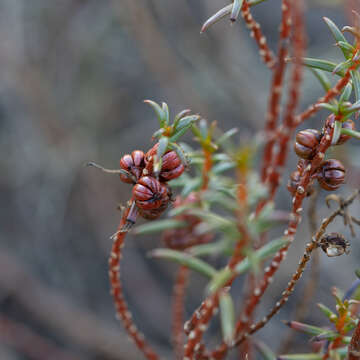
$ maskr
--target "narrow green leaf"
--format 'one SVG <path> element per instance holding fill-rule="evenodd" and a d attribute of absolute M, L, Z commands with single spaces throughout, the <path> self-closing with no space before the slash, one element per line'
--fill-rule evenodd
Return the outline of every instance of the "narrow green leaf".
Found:
<path fill-rule="evenodd" d="M 243 4 L 243 0 L 234 0 L 231 12 L 230 19 L 233 22 L 235 22 L 238 17 L 241 10 Z"/>
<path fill-rule="evenodd" d="M 186 183 L 182 190 L 181 194 L 184 198 L 185 197 L 195 190 L 199 189 L 202 183 L 202 178 L 200 177 L 196 177 L 187 182 Z"/>
<path fill-rule="evenodd" d="M 197 245 L 190 248 L 189 251 L 192 255 L 197 256 L 217 255 L 225 251 L 227 243 L 224 239 L 212 243 Z"/>
<path fill-rule="evenodd" d="M 348 43 L 346 39 L 341 31 L 335 24 L 333 21 L 326 17 L 323 17 L 323 18 L 330 30 L 336 42 L 340 42 Z M 350 57 L 348 56 L 351 56 L 351 54 L 348 50 L 342 49 L 341 49 L 346 59 Z"/>
<path fill-rule="evenodd" d="M 354 130 L 343 128 L 341 130 L 341 134 L 349 135 L 350 136 L 355 138 L 360 139 L 360 132 Z"/>
<path fill-rule="evenodd" d="M 275 353 L 264 343 L 258 340 L 252 339 L 252 343 L 253 342 L 255 347 L 259 352 L 262 356 L 262 359 L 265 360 L 275 360 L 277 359 Z"/>
<path fill-rule="evenodd" d="M 291 328 L 297 331 L 299 331 L 309 335 L 316 336 L 324 333 L 328 331 L 320 327 L 314 326 L 299 322 L 295 321 L 291 321 L 284 323 Z M 327 332 L 332 332 L 333 331 L 329 331 Z"/>
<path fill-rule="evenodd" d="M 227 267 L 217 272 L 217 273 L 210 282 L 207 286 L 206 291 L 207 294 L 212 294 L 214 293 L 225 285 L 230 279 L 232 275 L 232 271 Z M 249 267 L 249 263 L 247 260 L 247 270 Z M 243 260 L 246 261 L 247 259 Z"/>
<path fill-rule="evenodd" d="M 164 101 L 162 104 L 162 109 L 164 113 L 165 121 L 165 125 L 168 126 L 169 124 L 170 119 L 169 116 L 169 110 L 168 106 Z"/>
<path fill-rule="evenodd" d="M 348 101 L 351 95 L 352 91 L 352 84 L 350 83 L 348 83 L 345 87 L 339 99 L 339 103 L 345 102 Z"/>
<path fill-rule="evenodd" d="M 191 126 L 191 124 L 189 124 L 189 125 L 180 129 L 172 136 L 171 135 L 170 142 L 175 142 L 182 136 L 186 133 Z"/>
<path fill-rule="evenodd" d="M 331 83 L 330 81 L 324 72 L 318 69 L 312 68 L 310 68 L 310 69 L 319 81 L 323 88 L 326 92 L 331 88 Z"/>
<path fill-rule="evenodd" d="M 231 295 L 227 292 L 222 292 L 219 299 L 220 315 L 221 324 L 223 339 L 226 344 L 229 345 L 232 343 L 234 335 L 235 325 L 235 314 L 233 301 Z"/>
<path fill-rule="evenodd" d="M 214 165 L 211 171 L 212 173 L 217 175 L 228 170 L 234 169 L 236 165 L 234 162 L 222 162 L 218 164 Z"/>
<path fill-rule="evenodd" d="M 160 129 L 153 133 L 152 137 L 155 138 L 161 137 L 165 131 L 165 130 L 164 128 L 160 128 Z"/>
<path fill-rule="evenodd" d="M 152 107 L 156 114 L 160 125 L 160 127 L 164 127 L 164 126 L 166 122 L 166 115 L 163 109 L 155 102 L 151 100 L 144 100 L 144 102 L 148 104 Z"/>
<path fill-rule="evenodd" d="M 188 116 L 191 114 L 191 110 L 190 109 L 187 109 L 183 110 L 176 115 L 174 119 L 173 127 L 176 128 L 178 123 L 183 117 Z"/>
<path fill-rule="evenodd" d="M 216 144 L 220 146 L 221 145 L 225 142 L 227 141 L 234 135 L 239 132 L 238 128 L 233 128 L 227 131 L 219 137 L 219 138 L 216 142 Z"/>
<path fill-rule="evenodd" d="M 162 157 L 165 153 L 168 147 L 169 142 L 169 138 L 165 136 L 164 136 L 160 138 L 158 143 L 159 143 L 157 150 L 156 156 L 154 160 L 154 164 L 153 167 L 155 174 L 158 174 L 160 172 L 162 165 Z"/>
<path fill-rule="evenodd" d="M 355 270 L 355 274 L 360 280 L 360 268 L 358 269 Z"/>
<path fill-rule="evenodd" d="M 334 145 L 337 143 L 339 139 L 341 134 L 342 124 L 340 121 L 335 121 L 333 135 L 331 144 Z"/>
<path fill-rule="evenodd" d="M 346 106 L 346 103 L 344 103 L 342 109 L 341 109 L 343 114 L 348 115 L 353 113 L 359 110 L 360 110 L 360 100 L 351 105 L 349 104 L 351 106 Z"/>
<path fill-rule="evenodd" d="M 204 119 L 200 119 L 198 126 L 200 134 L 200 138 L 203 140 L 205 140 L 207 138 L 209 129 L 208 128 L 208 124 L 206 120 Z"/>
<path fill-rule="evenodd" d="M 172 219 L 166 219 L 164 220 L 155 220 L 136 227 L 134 230 L 134 234 L 139 235 L 150 234 L 154 233 L 161 232 L 168 229 L 183 228 L 187 226 L 187 223 L 183 221 Z"/>
<path fill-rule="evenodd" d="M 178 156 L 183 164 L 184 166 L 188 166 L 188 161 L 186 155 L 180 145 L 176 144 L 178 143 L 171 142 L 169 145 L 170 148 L 175 151 Z"/>
<path fill-rule="evenodd" d="M 339 41 L 335 44 L 343 51 L 345 51 L 349 53 L 353 53 L 355 50 L 354 46 L 353 46 L 347 42 L 342 41 Z"/>
<path fill-rule="evenodd" d="M 210 278 L 214 277 L 217 273 L 215 268 L 208 264 L 204 261 L 186 253 L 169 249 L 160 249 L 156 249 L 149 253 L 151 257 L 161 258 L 176 262 L 193 270 L 205 276 Z"/>
<path fill-rule="evenodd" d="M 303 58 L 302 60 L 304 65 L 310 68 L 313 68 L 333 73 L 334 70 L 337 66 L 337 64 L 326 60 L 311 58 Z M 339 71 L 335 73 L 342 77 L 344 76 L 345 72 L 343 71 Z"/>
<path fill-rule="evenodd" d="M 231 13 L 232 8 L 232 4 L 230 4 L 221 9 L 213 15 L 208 19 L 206 21 L 203 25 L 200 32 L 201 33 L 205 32 L 207 29 L 219 21 L 223 18 Z"/>
<path fill-rule="evenodd" d="M 303 354 L 296 354 L 280 355 L 278 358 L 278 360 L 322 360 L 323 355 L 320 353 L 307 353 Z"/>
<path fill-rule="evenodd" d="M 317 104 L 317 107 L 323 108 L 329 110 L 331 112 L 336 114 L 337 112 L 337 107 L 334 105 L 332 105 L 328 103 L 321 103 Z"/>
<path fill-rule="evenodd" d="M 200 116 L 198 115 L 190 115 L 182 118 L 178 121 L 176 126 L 174 126 L 174 130 L 175 132 L 185 127 L 188 127 L 189 124 L 192 124 L 199 120 Z"/>
<path fill-rule="evenodd" d="M 347 60 L 338 64 L 337 64 L 332 73 L 335 74 L 344 73 L 345 75 L 345 72 L 350 65 L 352 64 L 352 60 L 350 59 L 351 60 Z"/>
<path fill-rule="evenodd" d="M 337 318 L 336 314 L 330 309 L 326 306 L 320 303 L 317 304 L 317 305 L 319 308 L 328 319 L 332 321 L 333 320 Z"/>

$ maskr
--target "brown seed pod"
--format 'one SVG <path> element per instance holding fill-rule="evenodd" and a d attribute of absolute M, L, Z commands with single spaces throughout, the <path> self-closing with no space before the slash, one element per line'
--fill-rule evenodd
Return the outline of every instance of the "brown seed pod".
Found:
<path fill-rule="evenodd" d="M 345 253 L 348 254 L 350 245 L 348 241 L 344 238 L 342 234 L 334 232 L 326 234 L 321 238 L 320 243 L 320 245 L 322 249 L 327 255 L 328 257 L 332 257 L 339 256 Z"/>
<path fill-rule="evenodd" d="M 178 156 L 174 150 L 168 150 L 162 157 L 162 164 L 161 169 L 159 175 L 159 181 L 165 182 L 176 178 L 180 176 L 184 171 L 185 167 L 181 160 Z M 157 142 L 145 155 L 146 170 L 149 176 L 153 174 L 153 166 L 154 158 L 156 154 L 157 150 L 159 144 Z"/>
<path fill-rule="evenodd" d="M 310 160 L 314 157 L 316 149 L 321 139 L 321 135 L 320 132 L 314 129 L 308 129 L 300 131 L 296 134 L 296 140 L 294 146 L 294 150 L 298 156 L 304 159 Z"/>
<path fill-rule="evenodd" d="M 144 155 L 143 151 L 138 150 L 134 150 L 131 154 L 127 154 L 122 157 L 120 161 L 120 167 L 125 170 L 134 175 L 137 180 L 141 177 L 142 173 L 143 170 L 145 166 Z M 120 174 L 120 179 L 124 182 L 129 183 L 133 183 L 133 181 L 128 177 L 126 175 Z"/>
<path fill-rule="evenodd" d="M 169 203 L 171 196 L 170 189 L 164 184 L 160 182 L 154 178 L 149 176 L 145 176 L 140 178 L 137 183 L 133 188 L 133 196 L 137 205 L 139 209 L 148 210 L 153 210 L 164 211 Z"/>
<path fill-rule="evenodd" d="M 290 178 L 288 182 L 287 187 L 288 191 L 293 195 L 295 195 L 296 192 L 300 183 L 301 178 L 299 169 L 290 174 Z M 306 196 L 310 196 L 313 192 L 312 181 L 308 186 Z"/>
<path fill-rule="evenodd" d="M 355 122 L 350 119 L 342 123 L 342 128 L 346 129 L 355 130 Z M 351 140 L 351 136 L 343 134 L 341 134 L 336 144 L 337 145 L 341 145 L 348 141 L 350 138 Z"/>
<path fill-rule="evenodd" d="M 319 183 L 322 188 L 328 191 L 333 191 L 339 189 L 340 185 L 344 183 L 346 170 L 345 169 L 341 162 L 335 159 L 330 159 L 323 162 L 320 166 L 317 175 L 317 179 Z"/>

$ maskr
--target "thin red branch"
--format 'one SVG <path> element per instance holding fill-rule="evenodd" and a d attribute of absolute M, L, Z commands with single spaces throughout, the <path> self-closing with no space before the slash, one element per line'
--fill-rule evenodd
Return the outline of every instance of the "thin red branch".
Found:
<path fill-rule="evenodd" d="M 185 292 L 187 283 L 189 275 L 189 271 L 187 267 L 181 266 L 178 271 L 175 282 L 173 290 L 173 305 L 172 309 L 173 317 L 173 323 L 172 328 L 175 357 L 177 360 L 181 360 L 183 356 L 184 334 L 183 335 L 184 325 L 183 327 L 184 319 L 184 314 Z"/>
<path fill-rule="evenodd" d="M 259 23 L 255 21 L 250 11 L 250 7 L 247 1 L 244 1 L 241 12 L 243 18 L 247 26 L 250 30 L 250 36 L 254 38 L 259 48 L 259 53 L 263 61 L 268 68 L 273 68 L 276 62 L 275 57 L 268 45 L 265 37 L 262 31 Z"/>
<path fill-rule="evenodd" d="M 279 47 L 277 57 L 277 62 L 274 68 L 270 91 L 270 95 L 265 130 L 266 143 L 264 147 L 263 158 L 263 162 L 261 172 L 261 178 L 264 183 L 269 173 L 267 172 L 273 158 L 273 148 L 276 142 L 276 125 L 280 110 L 280 102 L 284 75 L 286 67 L 285 59 L 288 53 L 286 41 L 290 35 L 291 15 L 289 0 L 283 0 L 282 5 L 282 23 L 280 29 L 280 34 Z"/>
<path fill-rule="evenodd" d="M 270 201 L 274 198 L 275 194 L 280 182 L 280 177 L 287 159 L 288 153 L 289 142 L 297 125 L 295 121 L 295 112 L 299 102 L 300 92 L 300 88 L 302 80 L 303 71 L 303 67 L 300 60 L 304 55 L 306 44 L 304 22 L 303 2 L 299 0 L 292 5 L 292 14 L 294 26 L 293 39 L 293 45 L 295 61 L 293 67 L 290 81 L 289 96 L 288 104 L 287 104 L 282 127 L 278 132 L 278 150 L 273 165 L 268 172 L 269 173 L 268 180 L 270 184 Z"/>
<path fill-rule="evenodd" d="M 144 336 L 137 328 L 132 319 L 132 316 L 128 308 L 128 306 L 124 298 L 120 274 L 120 262 L 122 255 L 122 250 L 127 232 L 123 230 L 126 223 L 130 208 L 129 206 L 124 213 L 120 222 L 118 230 L 115 235 L 109 259 L 109 275 L 111 290 L 116 310 L 117 317 L 121 319 L 128 334 L 134 341 L 137 346 L 143 353 L 148 360 L 158 360 L 159 358 L 157 354 L 153 351 L 145 341 Z"/>

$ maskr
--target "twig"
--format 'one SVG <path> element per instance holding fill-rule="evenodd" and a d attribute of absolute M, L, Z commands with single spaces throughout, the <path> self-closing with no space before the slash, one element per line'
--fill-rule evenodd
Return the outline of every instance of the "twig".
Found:
<path fill-rule="evenodd" d="M 254 38 L 259 48 L 259 53 L 266 66 L 271 69 L 273 68 L 276 62 L 274 54 L 268 46 L 266 39 L 262 31 L 259 23 L 255 21 L 250 11 L 250 7 L 247 1 L 245 0 L 242 7 L 241 13 L 244 20 L 248 27 L 251 31 L 250 36 Z"/>
<path fill-rule="evenodd" d="M 121 319 L 128 334 L 134 341 L 137 346 L 143 353 L 148 360 L 158 360 L 159 358 L 157 354 L 153 351 L 145 341 L 144 336 L 137 328 L 132 319 L 132 316 L 124 299 L 122 285 L 120 275 L 120 262 L 122 255 L 122 250 L 127 232 L 130 229 L 123 230 L 127 223 L 127 220 L 131 207 L 128 207 L 124 213 L 120 222 L 118 230 L 113 237 L 113 243 L 109 259 L 109 274 L 110 284 L 116 310 L 117 317 Z"/>
<path fill-rule="evenodd" d="M 359 320 L 356 328 L 352 336 L 350 344 L 348 348 L 348 360 L 359 360 L 360 358 L 360 322 Z"/>
<path fill-rule="evenodd" d="M 172 304 L 173 322 L 172 329 L 175 357 L 177 360 L 181 360 L 183 355 L 183 346 L 184 338 L 183 334 L 184 326 L 183 327 L 184 319 L 184 315 L 185 291 L 187 282 L 189 275 L 189 271 L 187 267 L 181 266 L 178 271 L 175 282 L 173 290 L 173 306 Z"/>

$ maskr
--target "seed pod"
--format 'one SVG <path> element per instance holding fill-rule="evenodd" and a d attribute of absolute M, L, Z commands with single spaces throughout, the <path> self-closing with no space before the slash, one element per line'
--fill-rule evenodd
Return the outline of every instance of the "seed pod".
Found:
<path fill-rule="evenodd" d="M 320 132 L 314 129 L 308 129 L 300 131 L 296 134 L 296 141 L 294 145 L 294 150 L 298 156 L 304 159 L 310 160 L 315 156 L 316 148 L 321 140 L 321 136 Z"/>
<path fill-rule="evenodd" d="M 171 195 L 168 187 L 154 178 L 149 176 L 144 176 L 146 177 L 141 177 L 137 183 L 133 188 L 133 196 L 137 205 L 139 209 L 148 210 L 152 210 L 156 209 L 160 211 L 161 210 L 165 210 L 170 200 Z"/>
<path fill-rule="evenodd" d="M 345 253 L 348 254 L 350 245 L 348 241 L 344 238 L 342 234 L 334 232 L 333 233 L 329 233 L 324 235 L 321 239 L 320 241 L 320 245 L 323 251 L 326 253 L 328 257 L 332 257 L 339 256 Z"/>
<path fill-rule="evenodd" d="M 350 119 L 342 123 L 342 128 L 346 129 L 355 130 L 355 122 Z M 351 136 L 343 134 L 341 134 L 336 144 L 337 145 L 341 145 L 348 141 L 351 137 Z"/>
<path fill-rule="evenodd" d="M 328 191 L 333 191 L 339 188 L 342 183 L 343 185 L 345 178 L 345 169 L 341 162 L 335 159 L 330 159 L 323 162 L 320 166 L 317 175 L 317 179 L 319 183 L 322 188 Z"/>
<path fill-rule="evenodd" d="M 184 171 L 185 167 L 181 160 L 178 156 L 175 151 L 169 149 L 162 157 L 162 164 L 161 169 L 159 175 L 159 181 L 165 182 L 176 178 L 180 176 Z M 147 152 L 145 156 L 146 170 L 150 176 L 153 174 L 153 166 L 154 158 L 156 154 L 158 146 L 158 142 Z"/>
<path fill-rule="evenodd" d="M 144 151 L 136 150 L 131 153 L 131 155 L 127 154 L 122 157 L 120 161 L 120 167 L 134 175 L 136 179 L 139 179 L 145 166 L 144 157 L 145 156 L 143 152 Z M 127 177 L 125 176 L 127 175 L 120 174 L 120 179 L 124 182 L 129 183 L 133 183 L 133 181 Z"/>

